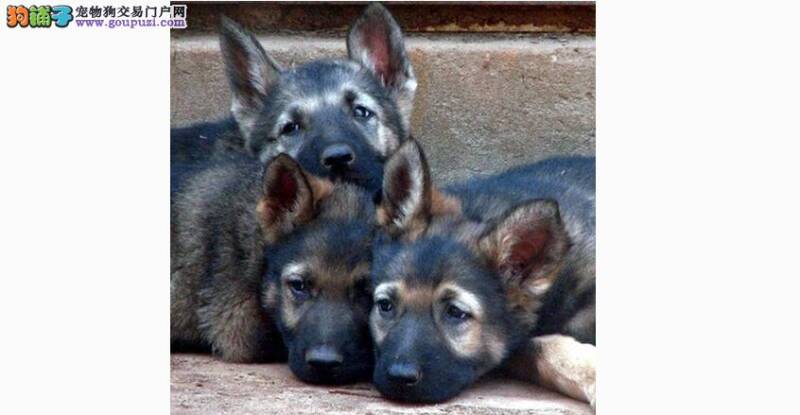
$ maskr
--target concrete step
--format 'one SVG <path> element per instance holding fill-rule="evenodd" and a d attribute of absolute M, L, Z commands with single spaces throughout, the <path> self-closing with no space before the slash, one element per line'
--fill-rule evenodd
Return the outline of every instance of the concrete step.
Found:
<path fill-rule="evenodd" d="M 407 45 L 419 82 L 411 130 L 425 146 L 435 178 L 440 182 L 485 174 L 557 154 L 595 154 L 595 40 L 592 34 L 553 33 L 549 34 L 470 33 L 466 34 L 440 33 L 413 33 L 407 37 Z M 173 36 L 171 52 L 171 112 L 173 125 L 184 125 L 191 122 L 218 118 L 228 115 L 230 97 L 215 34 L 199 32 Z M 259 39 L 269 54 L 285 66 L 321 57 L 340 57 L 345 55 L 344 35 L 260 34 Z"/>
<path fill-rule="evenodd" d="M 414 405 L 393 403 L 382 398 L 370 384 L 361 384 L 342 386 L 316 386 L 302 383 L 293 376 L 285 364 L 227 364 L 206 355 L 174 354 L 171 358 L 171 414 L 411 414 L 419 415 L 436 414 L 465 414 L 478 415 L 511 414 L 543 414 L 588 415 L 593 412 L 588 405 L 526 383 L 506 379 L 490 378 L 482 381 L 448 402 L 435 405 Z"/>

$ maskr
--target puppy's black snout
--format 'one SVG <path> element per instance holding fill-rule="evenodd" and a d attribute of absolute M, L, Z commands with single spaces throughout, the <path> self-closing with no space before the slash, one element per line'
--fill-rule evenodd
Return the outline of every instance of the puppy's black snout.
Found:
<path fill-rule="evenodd" d="M 407 385 L 414 385 L 421 379 L 421 373 L 419 369 L 416 365 L 408 363 L 393 363 L 388 370 L 388 378 L 393 381 Z"/>
<path fill-rule="evenodd" d="M 335 369 L 343 363 L 343 358 L 342 354 L 332 347 L 327 345 L 323 345 L 310 348 L 305 355 L 305 359 L 308 364 L 315 369 L 328 370 Z"/>
<path fill-rule="evenodd" d="M 348 144 L 338 143 L 329 146 L 323 150 L 321 158 L 322 164 L 329 169 L 340 168 L 345 168 L 351 165 L 355 159 L 355 154 L 353 150 Z"/>

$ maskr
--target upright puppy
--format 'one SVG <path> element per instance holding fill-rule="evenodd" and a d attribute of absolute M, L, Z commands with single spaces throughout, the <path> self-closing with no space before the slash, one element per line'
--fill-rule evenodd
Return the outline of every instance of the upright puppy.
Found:
<path fill-rule="evenodd" d="M 265 52 L 255 36 L 228 18 L 222 20 L 220 42 L 223 57 L 232 92 L 231 119 L 173 129 L 171 133 L 171 155 L 174 164 L 223 157 L 227 154 L 241 152 L 255 156 L 263 162 L 280 153 L 285 153 L 296 159 L 309 172 L 321 177 L 342 178 L 372 190 L 379 189 L 384 159 L 409 137 L 409 125 L 417 83 L 411 63 L 405 50 L 402 31 L 392 16 L 382 5 L 376 3 L 369 6 L 350 28 L 347 38 L 348 59 L 323 59 L 311 61 L 297 67 L 283 68 Z"/>
<path fill-rule="evenodd" d="M 589 402 L 594 402 L 594 298 L 595 282 L 594 253 L 594 159 L 570 158 L 553 159 L 451 187 L 444 194 L 433 189 L 424 153 L 415 141 L 404 144 L 387 164 L 384 177 L 383 198 L 378 216 L 395 241 L 377 247 L 373 264 L 374 303 L 370 323 L 376 349 L 375 384 L 381 393 L 392 399 L 417 402 L 439 402 L 455 396 L 489 370 L 508 364 L 514 373 Z"/>

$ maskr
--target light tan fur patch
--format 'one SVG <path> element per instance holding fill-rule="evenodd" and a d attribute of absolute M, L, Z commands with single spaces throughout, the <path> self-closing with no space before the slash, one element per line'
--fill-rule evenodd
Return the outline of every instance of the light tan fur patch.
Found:
<path fill-rule="evenodd" d="M 434 303 L 436 293 L 428 287 L 410 286 L 401 281 L 397 289 L 397 295 L 403 308 L 406 309 L 423 312 L 430 309 Z"/>
<path fill-rule="evenodd" d="M 513 375 L 526 380 L 532 380 L 547 388 L 586 402 L 595 407 L 596 403 L 596 347 L 590 344 L 580 343 L 573 338 L 569 336 L 555 334 L 533 338 L 508 362 L 507 368 Z"/>
<path fill-rule="evenodd" d="M 312 195 L 315 205 L 319 203 L 321 200 L 325 199 L 330 196 L 333 191 L 334 186 L 333 182 L 328 179 L 315 176 L 311 175 L 306 175 L 307 178 L 312 191 Z"/>
<path fill-rule="evenodd" d="M 433 296 L 435 303 L 439 309 L 436 314 L 440 316 L 444 314 L 447 307 L 451 304 L 468 313 L 472 316 L 455 327 L 440 323 L 445 338 L 451 351 L 456 355 L 462 358 L 472 358 L 484 352 L 489 352 L 489 343 L 486 334 L 484 330 L 484 311 L 479 298 L 474 294 L 452 282 L 446 282 L 438 286 Z"/>
<path fill-rule="evenodd" d="M 361 262 L 350 268 L 342 265 L 330 264 L 319 258 L 311 258 L 308 263 L 308 281 L 312 284 L 313 290 L 316 294 L 322 292 L 329 297 L 341 297 L 346 296 L 355 285 L 360 281 L 368 278 L 370 264 L 367 262 Z"/>
<path fill-rule="evenodd" d="M 442 192 L 436 188 L 432 188 L 431 195 L 431 211 L 430 213 L 432 217 L 451 215 L 455 216 L 462 214 L 462 210 L 461 201 L 455 197 Z"/>

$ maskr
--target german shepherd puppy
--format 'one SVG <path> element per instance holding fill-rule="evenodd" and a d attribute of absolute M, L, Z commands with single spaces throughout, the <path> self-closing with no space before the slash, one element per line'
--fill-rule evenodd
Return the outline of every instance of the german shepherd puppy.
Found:
<path fill-rule="evenodd" d="M 265 168 L 256 160 L 247 156 L 235 161 L 217 162 L 189 174 L 173 194 L 172 206 L 171 289 L 171 340 L 173 351 L 190 347 L 208 349 L 226 361 L 243 362 L 283 360 L 287 352 L 291 369 L 303 381 L 318 383 L 344 383 L 362 379 L 371 373 L 373 352 L 368 327 L 368 314 L 372 304 L 369 283 L 370 250 L 375 228 L 375 205 L 371 194 L 364 189 L 346 182 L 335 183 L 311 175 L 284 153 L 268 162 Z"/>
<path fill-rule="evenodd" d="M 173 162 L 180 163 L 209 160 L 231 153 L 241 152 L 252 155 L 264 162 L 283 152 L 297 160 L 310 173 L 321 177 L 342 178 L 374 191 L 379 189 L 384 159 L 409 137 L 409 125 L 417 83 L 411 63 L 405 50 L 402 31 L 390 13 L 378 3 L 368 6 L 351 27 L 347 36 L 348 59 L 329 59 L 315 60 L 296 67 L 283 68 L 265 52 L 255 36 L 231 20 L 223 17 L 220 38 L 221 49 L 232 92 L 231 119 L 171 130 L 171 154 Z"/>
<path fill-rule="evenodd" d="M 373 380 L 378 390 L 391 399 L 417 402 L 440 402 L 456 395 L 489 370 L 508 364 L 512 372 L 583 400 L 594 403 L 595 281 L 594 158 L 557 158 L 452 186 L 441 193 L 433 189 L 424 153 L 415 141 L 404 144 L 387 164 L 384 175 L 383 198 L 377 215 L 395 241 L 376 246 L 372 271 L 374 290 L 370 325 L 377 352 Z"/>

